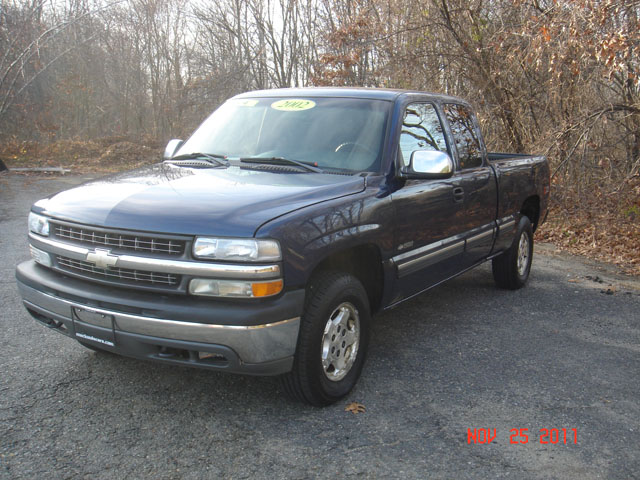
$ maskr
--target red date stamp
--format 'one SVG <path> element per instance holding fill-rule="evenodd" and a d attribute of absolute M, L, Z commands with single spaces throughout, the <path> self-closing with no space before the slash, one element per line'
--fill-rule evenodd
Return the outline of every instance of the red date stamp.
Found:
<path fill-rule="evenodd" d="M 525 444 L 529 443 L 531 437 L 538 440 L 540 444 L 578 444 L 578 436 L 576 428 L 540 428 L 536 435 L 527 428 L 512 428 L 510 431 L 509 444 Z M 494 441 L 497 437 L 497 432 L 495 428 L 467 428 L 467 444 L 488 444 Z"/>

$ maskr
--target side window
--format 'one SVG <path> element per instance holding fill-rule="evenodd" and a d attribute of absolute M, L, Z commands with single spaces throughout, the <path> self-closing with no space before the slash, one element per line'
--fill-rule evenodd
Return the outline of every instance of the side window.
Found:
<path fill-rule="evenodd" d="M 446 104 L 444 107 L 445 114 L 450 125 L 453 136 L 458 152 L 460 167 L 462 169 L 476 168 L 482 165 L 482 149 L 475 126 L 471 110 L 462 105 L 454 104 Z"/>
<path fill-rule="evenodd" d="M 408 105 L 405 111 L 399 145 L 399 154 L 404 165 L 408 165 L 413 151 L 420 150 L 434 150 L 447 152 L 447 148 L 443 130 L 440 120 L 433 105 L 426 103 L 414 103 Z"/>

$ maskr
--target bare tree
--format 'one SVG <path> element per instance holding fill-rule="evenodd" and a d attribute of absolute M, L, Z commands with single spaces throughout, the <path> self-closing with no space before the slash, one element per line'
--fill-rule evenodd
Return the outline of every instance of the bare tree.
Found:
<path fill-rule="evenodd" d="M 101 9 L 110 8 L 112 2 L 91 10 L 81 1 L 64 4 L 61 8 L 42 0 L 2 0 L 0 7 L 0 60 L 0 123 L 7 122 L 7 117 L 11 115 L 24 116 L 32 106 L 44 103 L 43 86 L 39 81 L 54 65 L 80 45 L 92 41 L 96 36 L 83 36 L 72 43 L 60 41 L 63 35 Z"/>

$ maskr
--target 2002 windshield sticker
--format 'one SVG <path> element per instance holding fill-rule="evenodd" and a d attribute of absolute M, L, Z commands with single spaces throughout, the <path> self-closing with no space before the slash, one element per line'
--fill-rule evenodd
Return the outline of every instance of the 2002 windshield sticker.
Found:
<path fill-rule="evenodd" d="M 272 103 L 270 108 L 277 110 L 289 112 L 302 111 L 310 109 L 315 107 L 316 103 L 312 100 L 300 99 L 284 99 Z"/>
<path fill-rule="evenodd" d="M 564 428 L 540 428 L 538 439 L 540 444 L 578 444 L 577 428 L 572 428 L 568 429 Z M 495 428 L 467 428 L 467 444 L 488 444 L 497 439 L 497 432 Z M 525 444 L 529 443 L 530 436 L 536 436 L 532 433 L 529 433 L 529 428 L 512 428 L 510 431 L 509 444 Z"/>

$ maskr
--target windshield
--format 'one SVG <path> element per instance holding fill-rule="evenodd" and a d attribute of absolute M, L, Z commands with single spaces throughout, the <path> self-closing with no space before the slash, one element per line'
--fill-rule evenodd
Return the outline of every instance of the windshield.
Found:
<path fill-rule="evenodd" d="M 194 133 L 177 152 L 176 156 L 199 152 L 223 155 L 232 158 L 255 157 L 280 157 L 305 162 L 323 169 L 335 169 L 349 172 L 378 171 L 387 118 L 391 103 L 386 101 L 345 98 L 259 98 L 231 99 L 215 111 Z"/>

